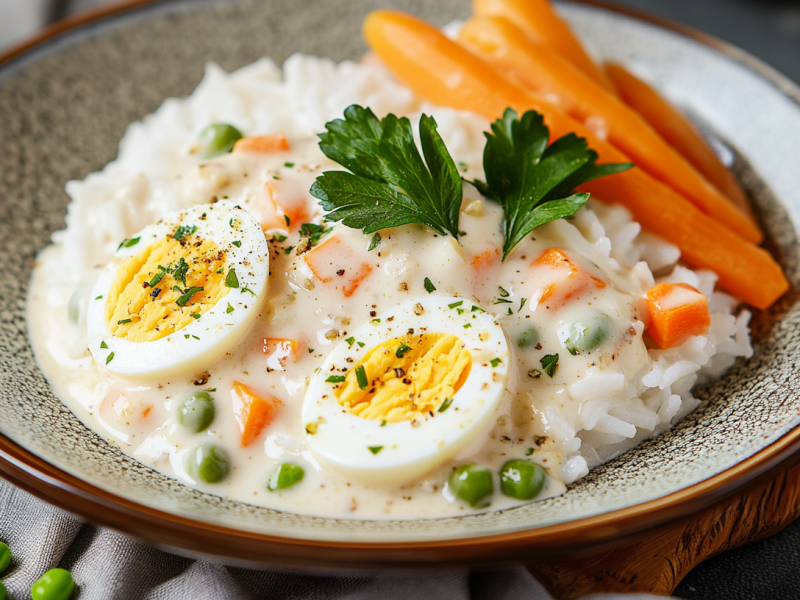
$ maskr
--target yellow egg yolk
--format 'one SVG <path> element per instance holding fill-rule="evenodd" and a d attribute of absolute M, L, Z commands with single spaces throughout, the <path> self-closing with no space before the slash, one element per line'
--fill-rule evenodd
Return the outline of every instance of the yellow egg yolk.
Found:
<path fill-rule="evenodd" d="M 225 286 L 226 268 L 226 254 L 211 241 L 192 236 L 181 241 L 166 237 L 125 261 L 118 271 L 106 299 L 105 312 L 109 330 L 114 336 L 136 342 L 147 342 L 157 340 L 180 330 L 214 306 L 230 289 Z M 203 288 L 190 295 L 192 288 Z"/>
<path fill-rule="evenodd" d="M 429 334 L 407 335 L 386 341 L 372 348 L 347 374 L 344 383 L 336 390 L 336 396 L 340 404 L 353 414 L 363 418 L 391 422 L 409 421 L 438 409 L 447 400 L 453 397 L 467 379 L 472 363 L 472 358 L 463 341 L 451 334 L 433 333 Z M 359 381 L 359 369 L 364 370 Z"/>

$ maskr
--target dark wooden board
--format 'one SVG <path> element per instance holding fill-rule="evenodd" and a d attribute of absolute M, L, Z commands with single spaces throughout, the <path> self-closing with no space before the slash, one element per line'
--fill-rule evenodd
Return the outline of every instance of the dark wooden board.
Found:
<path fill-rule="evenodd" d="M 569 600 L 593 593 L 601 592 L 671 594 L 686 574 L 706 559 L 723 552 L 775 534 L 800 516 L 800 465 L 783 472 L 769 482 L 754 487 L 740 495 L 722 502 L 692 517 L 658 528 L 636 543 L 590 556 L 528 566 L 529 570 L 550 592 L 557 600 Z"/>

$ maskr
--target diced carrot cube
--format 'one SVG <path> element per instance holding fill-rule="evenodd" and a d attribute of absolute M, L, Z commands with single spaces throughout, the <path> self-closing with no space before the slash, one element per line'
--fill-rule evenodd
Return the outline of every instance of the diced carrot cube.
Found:
<path fill-rule="evenodd" d="M 558 309 L 578 295 L 592 288 L 599 289 L 606 287 L 606 283 L 600 279 L 590 274 L 568 257 L 564 251 L 553 248 L 547 250 L 532 263 L 532 271 L 531 276 L 537 287 L 537 295 L 532 296 L 531 303 L 538 305 L 544 304 L 549 309 Z"/>
<path fill-rule="evenodd" d="M 373 269 L 370 263 L 359 259 L 355 250 L 338 236 L 332 236 L 303 256 L 315 277 L 322 283 L 336 282 L 336 289 L 341 289 L 345 297 L 351 297 L 362 282 L 369 276 Z"/>
<path fill-rule="evenodd" d="M 234 382 L 231 391 L 234 416 L 240 428 L 241 434 L 241 447 L 246 447 L 258 438 L 266 427 L 276 418 L 280 408 L 283 404 L 280 400 L 270 395 L 258 394 L 249 387 L 239 382 Z"/>
<path fill-rule="evenodd" d="M 683 283 L 660 283 L 649 290 L 645 296 L 649 322 L 646 332 L 663 350 L 678 346 L 685 342 L 689 337 L 707 334 L 710 324 L 710 315 L 706 296 L 690 285 Z"/>
<path fill-rule="evenodd" d="M 284 151 L 288 151 L 290 148 L 287 140 L 284 134 L 280 133 L 267 135 L 241 138 L 234 145 L 233 152 L 238 153 L 242 152 L 266 154 Z"/>
<path fill-rule="evenodd" d="M 267 358 L 267 366 L 268 370 L 283 370 L 286 364 L 286 360 L 290 357 L 295 361 L 299 344 L 296 340 L 275 338 L 263 338 L 263 351 Z"/>
<path fill-rule="evenodd" d="M 480 288 L 489 284 L 492 278 L 492 271 L 495 266 L 499 264 L 500 260 L 500 253 L 498 248 L 489 248 L 473 256 L 469 263 L 472 269 L 472 280 L 475 288 Z"/>
<path fill-rule="evenodd" d="M 274 229 L 294 230 L 309 219 L 307 199 L 306 195 L 300 193 L 296 190 L 278 186 L 272 182 L 267 182 L 264 188 L 265 194 L 261 222 L 261 227 L 263 231 Z"/>
<path fill-rule="evenodd" d="M 113 386 L 107 393 L 99 407 L 99 416 L 103 421 L 122 432 L 126 432 L 146 419 L 153 413 L 153 405 L 130 399 L 120 388 Z"/>

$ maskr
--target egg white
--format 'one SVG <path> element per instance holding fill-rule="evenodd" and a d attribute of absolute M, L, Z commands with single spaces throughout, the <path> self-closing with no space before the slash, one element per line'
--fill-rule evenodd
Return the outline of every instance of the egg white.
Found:
<path fill-rule="evenodd" d="M 326 468 L 364 482 L 401 484 L 418 478 L 456 455 L 483 435 L 492 425 L 502 398 L 506 395 L 511 359 L 505 334 L 494 316 L 479 310 L 472 311 L 474 303 L 466 299 L 441 296 L 428 296 L 403 303 L 363 326 L 353 334 L 355 341 L 352 345 L 345 340 L 338 344 L 312 379 L 303 401 L 302 418 L 306 427 L 308 443 L 315 457 Z M 361 418 L 345 410 L 335 397 L 335 384 L 325 381 L 332 374 L 339 375 L 357 363 L 375 346 L 385 341 L 406 334 L 411 327 L 415 333 L 449 333 L 463 340 L 472 357 L 471 369 L 466 381 L 456 393 L 450 406 L 443 412 L 434 411 L 414 421 L 387 423 L 381 426 L 381 421 Z M 383 446 L 376 454 L 368 448 Z"/>
<path fill-rule="evenodd" d="M 199 205 L 169 215 L 134 235 L 141 241 L 128 249 L 122 245 L 105 268 L 93 288 L 87 315 L 89 349 L 99 365 L 117 374 L 135 378 L 155 378 L 174 375 L 205 368 L 220 357 L 241 339 L 257 316 L 266 296 L 269 267 L 268 245 L 260 226 L 249 213 L 229 202 L 219 202 L 212 205 Z M 212 241 L 226 252 L 226 274 L 230 267 L 234 267 L 240 286 L 232 289 L 198 319 L 175 332 L 160 339 L 146 342 L 135 342 L 111 335 L 105 313 L 106 298 L 119 269 L 126 260 L 144 250 L 148 243 L 155 243 L 174 232 L 179 225 L 196 225 L 196 236 Z M 235 240 L 242 242 L 239 248 L 231 242 Z M 113 360 L 106 362 L 113 351 Z M 234 309 L 228 313 L 228 304 Z"/>

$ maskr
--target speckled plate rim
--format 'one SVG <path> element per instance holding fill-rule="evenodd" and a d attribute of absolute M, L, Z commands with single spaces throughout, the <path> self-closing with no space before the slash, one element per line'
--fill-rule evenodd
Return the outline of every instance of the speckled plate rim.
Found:
<path fill-rule="evenodd" d="M 629 542 L 666 523 L 695 514 L 800 462 L 800 427 L 796 427 L 775 442 L 732 467 L 701 482 L 659 498 L 603 514 L 517 532 L 436 541 L 376 543 L 368 542 L 336 542 L 265 535 L 198 521 L 151 508 L 96 487 L 56 467 L 0 434 L 0 476 L 43 500 L 97 524 L 128 533 L 146 541 L 184 554 L 210 556 L 240 563 L 323 569 L 417 569 L 527 562 L 563 555 L 591 552 Z M 714 37 L 665 18 L 595 0 L 571 0 L 575 2 L 640 20 L 673 32 L 710 47 L 755 72 L 800 107 L 800 89 L 788 79 L 750 54 Z M 33 37 L 0 55 L 0 69 L 31 55 L 45 45 L 84 28 L 140 9 L 184 3 L 180 0 L 129 0 L 76 14 L 42 30 Z"/>

